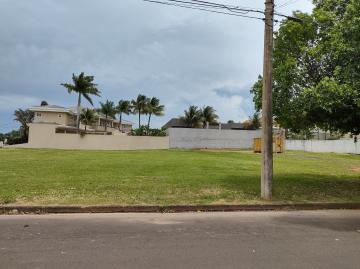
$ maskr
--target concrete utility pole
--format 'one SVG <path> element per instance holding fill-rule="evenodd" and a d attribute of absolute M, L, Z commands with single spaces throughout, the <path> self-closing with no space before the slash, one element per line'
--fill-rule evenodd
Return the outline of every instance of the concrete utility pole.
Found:
<path fill-rule="evenodd" d="M 272 118 L 272 91 L 273 51 L 273 36 L 274 0 L 266 0 L 265 5 L 265 26 L 264 49 L 263 83 L 262 104 L 262 160 L 261 183 L 261 196 L 263 199 L 270 200 L 272 199 L 272 190 L 273 168 L 273 140 L 272 127 L 273 123 Z"/>

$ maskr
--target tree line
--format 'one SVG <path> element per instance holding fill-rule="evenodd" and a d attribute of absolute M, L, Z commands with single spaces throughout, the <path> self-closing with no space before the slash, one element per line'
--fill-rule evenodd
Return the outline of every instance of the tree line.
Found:
<path fill-rule="evenodd" d="M 123 115 L 136 114 L 139 120 L 138 124 L 139 128 L 143 130 L 142 135 L 160 134 L 154 128 L 151 132 L 150 129 L 151 120 L 153 116 L 163 116 L 165 107 L 161 104 L 159 99 L 155 97 L 150 98 L 145 96 L 146 95 L 139 94 L 136 99 L 128 100 L 121 99 L 116 105 L 113 101 L 100 102 L 100 108 L 89 109 L 89 108 L 81 110 L 81 103 L 83 98 L 87 100 L 94 107 L 92 96 L 96 96 L 100 97 L 101 93 L 94 81 L 94 76 L 86 76 L 83 72 L 78 75 L 72 74 L 72 83 L 62 83 L 61 85 L 65 87 L 69 93 L 77 93 L 77 112 L 76 125 L 79 131 L 81 121 L 85 126 L 85 131 L 88 126 L 95 124 L 98 120 L 98 114 L 99 112 L 105 115 L 105 122 L 110 118 L 116 118 L 116 115 L 119 115 L 119 129 L 121 132 Z M 16 143 L 26 143 L 28 139 L 28 135 L 29 129 L 28 124 L 33 122 L 34 114 L 31 110 L 16 109 L 14 113 L 14 120 L 20 122 L 20 127 L 18 131 L 13 131 L 6 134 L 1 134 L 0 138 L 3 140 L 7 139 L 11 144 Z M 143 127 L 141 124 L 141 115 L 147 115 L 147 123 Z M 45 106 L 49 104 L 45 101 L 41 101 L 41 106 Z M 105 133 L 107 130 L 107 123 L 105 125 Z"/>
<path fill-rule="evenodd" d="M 77 109 L 77 126 L 78 130 L 81 122 L 86 126 L 94 124 L 98 120 L 97 117 L 96 112 L 100 112 L 105 115 L 105 133 L 107 130 L 107 124 L 108 118 L 116 118 L 117 113 L 119 116 L 119 130 L 121 131 L 123 114 L 127 115 L 132 114 L 138 115 L 138 122 L 139 130 L 141 127 L 141 115 L 147 115 L 147 123 L 146 127 L 149 131 L 152 116 L 163 116 L 165 107 L 160 104 L 160 100 L 155 97 L 150 98 L 145 96 L 146 95 L 139 94 L 136 99 L 128 100 L 121 99 L 116 105 L 113 101 L 107 100 L 104 103 L 100 102 L 100 109 L 86 109 L 81 112 L 80 110 L 82 97 L 86 99 L 92 106 L 93 104 L 91 96 L 96 96 L 100 97 L 101 93 L 94 82 L 94 77 L 85 75 L 83 72 L 79 76 L 73 74 L 72 79 L 73 83 L 62 83 L 61 85 L 65 87 L 69 93 L 75 92 L 78 96 Z"/>
<path fill-rule="evenodd" d="M 112 101 L 108 100 L 105 102 L 100 102 L 100 108 L 94 109 L 85 108 L 80 114 L 80 122 L 85 125 L 85 131 L 87 126 L 95 124 L 98 120 L 98 112 L 102 113 L 105 117 L 105 121 L 108 122 L 108 119 L 115 119 L 117 114 L 119 121 L 119 130 L 122 131 L 123 115 L 127 115 L 131 114 L 138 115 L 139 119 L 138 125 L 141 129 L 141 115 L 146 115 L 147 119 L 146 128 L 150 130 L 150 125 L 152 116 L 164 116 L 164 105 L 161 105 L 159 99 L 155 97 L 149 98 L 144 95 L 139 94 L 137 98 L 132 100 L 125 100 L 121 99 L 117 105 Z M 105 125 L 105 131 L 107 131 L 107 125 Z"/>
<path fill-rule="evenodd" d="M 274 38 L 273 105 L 274 120 L 282 127 L 296 134 L 308 134 L 315 129 L 320 129 L 331 132 L 350 133 L 357 136 L 360 132 L 360 25 L 359 21 L 360 15 L 360 0 L 315 0 L 312 15 L 295 11 L 294 16 L 302 20 L 302 24 L 286 19 L 282 23 Z M 254 95 L 255 108 L 259 111 L 261 110 L 262 87 L 262 76 L 254 85 L 251 91 Z"/>
<path fill-rule="evenodd" d="M 213 107 L 209 106 L 205 106 L 202 108 L 197 107 L 199 106 L 191 105 L 188 109 L 184 111 L 184 116 L 180 117 L 184 122 L 188 128 L 204 128 L 209 124 L 217 124 L 218 114 L 217 116 L 216 111 Z"/>
<path fill-rule="evenodd" d="M 14 130 L 7 133 L 0 133 L 0 141 L 7 141 L 7 144 L 19 144 L 26 143 L 28 140 L 28 123 L 32 122 L 34 117 L 34 113 L 29 110 L 18 109 L 14 111 L 14 120 L 19 122 L 20 123 L 20 127 L 18 130 Z"/>
<path fill-rule="evenodd" d="M 185 123 L 187 128 L 205 128 L 209 125 L 219 124 L 218 119 L 219 118 L 214 108 L 210 106 L 205 106 L 201 108 L 192 104 L 187 110 L 184 110 L 184 116 L 179 118 Z M 254 130 L 260 128 L 261 125 L 259 113 L 254 113 L 254 115 L 247 120 L 242 123 L 244 129 Z M 232 124 L 230 123 L 236 123 L 232 120 L 230 120 L 226 123 Z"/>

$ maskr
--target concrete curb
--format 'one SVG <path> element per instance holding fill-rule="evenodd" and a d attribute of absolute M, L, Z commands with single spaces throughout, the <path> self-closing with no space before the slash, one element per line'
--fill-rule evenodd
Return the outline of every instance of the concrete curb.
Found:
<path fill-rule="evenodd" d="M 92 206 L 5 206 L 0 206 L 0 214 L 55 214 L 78 213 L 170 213 L 193 212 L 222 212 L 245 211 L 284 211 L 307 210 L 318 210 L 341 209 L 360 209 L 360 203 L 306 203 L 302 204 L 261 204 L 239 205 L 180 205 L 158 206 L 147 205 L 129 206 L 112 205 Z"/>

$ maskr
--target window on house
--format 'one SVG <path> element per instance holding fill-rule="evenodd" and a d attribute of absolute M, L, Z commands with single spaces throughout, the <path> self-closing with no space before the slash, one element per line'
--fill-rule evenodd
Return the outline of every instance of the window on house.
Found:
<path fill-rule="evenodd" d="M 41 117 L 41 113 L 36 113 L 37 118 L 38 117 Z"/>
<path fill-rule="evenodd" d="M 63 116 L 60 114 L 58 114 L 58 117 L 61 118 Z"/>

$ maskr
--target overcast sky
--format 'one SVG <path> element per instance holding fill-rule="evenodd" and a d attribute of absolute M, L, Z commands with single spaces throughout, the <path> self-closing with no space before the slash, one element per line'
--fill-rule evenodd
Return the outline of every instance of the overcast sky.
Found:
<path fill-rule="evenodd" d="M 94 75 L 103 97 L 93 99 L 96 107 L 99 101 L 109 99 L 115 101 L 135 98 L 139 93 L 160 98 L 166 109 L 166 116 L 153 119 L 154 126 L 159 127 L 172 117 L 182 115 L 184 110 L 190 105 L 204 106 L 211 105 L 216 109 L 221 121 L 233 120 L 240 121 L 247 119 L 253 112 L 252 98 L 248 92 L 262 70 L 263 42 L 263 21 L 220 15 L 191 10 L 152 4 L 137 0 L 0 0 L 0 133 L 19 127 L 13 120 L 13 111 L 17 108 L 25 108 L 40 104 L 41 100 L 45 100 L 49 103 L 63 106 L 75 106 L 76 96 L 68 93 L 59 83 L 70 82 L 72 73 L 84 73 Z M 278 11 L 289 14 L 294 10 L 311 11 L 311 2 L 307 0 L 278 0 L 278 7 L 283 3 L 289 3 Z M 264 0 L 216 0 L 232 4 L 262 9 Z M 136 122 L 136 118 L 126 118 Z"/>

